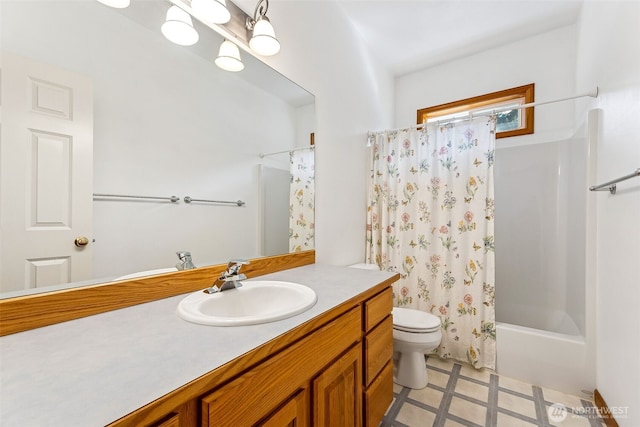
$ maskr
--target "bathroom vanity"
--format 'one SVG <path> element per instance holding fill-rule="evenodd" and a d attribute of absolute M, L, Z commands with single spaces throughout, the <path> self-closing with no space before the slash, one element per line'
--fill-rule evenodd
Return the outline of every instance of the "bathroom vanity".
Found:
<path fill-rule="evenodd" d="M 255 425 L 377 426 L 392 400 L 392 284 L 399 276 L 392 273 L 312 264 L 259 276 L 264 280 L 278 280 L 300 283 L 314 290 L 319 300 L 311 309 L 287 319 L 253 326 L 221 327 L 199 325 L 179 319 L 175 311 L 184 294 L 10 335 L 0 338 L 0 378 L 4 400 L 0 408 L 0 424 L 8 426 L 102 425 L 119 426 L 230 426 Z"/>

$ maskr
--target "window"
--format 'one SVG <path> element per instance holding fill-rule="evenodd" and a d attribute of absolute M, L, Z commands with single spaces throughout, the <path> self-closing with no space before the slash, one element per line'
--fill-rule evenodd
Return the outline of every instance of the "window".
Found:
<path fill-rule="evenodd" d="M 467 116 L 470 109 L 476 114 L 521 105 L 534 102 L 534 83 L 526 85 L 441 105 L 421 109 L 417 111 L 417 124 L 437 118 L 441 120 Z M 534 107 L 523 109 L 513 109 L 497 112 L 496 133 L 496 138 L 503 138 L 534 133 Z"/>

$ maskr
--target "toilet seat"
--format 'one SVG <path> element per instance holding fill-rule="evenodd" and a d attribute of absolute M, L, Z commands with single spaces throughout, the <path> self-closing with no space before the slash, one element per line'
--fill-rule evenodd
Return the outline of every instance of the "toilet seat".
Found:
<path fill-rule="evenodd" d="M 428 313 L 417 310 L 395 307 L 392 309 L 393 323 L 393 328 L 399 331 L 414 333 L 428 333 L 438 331 L 440 330 L 441 324 L 440 320 L 438 317 Z"/>

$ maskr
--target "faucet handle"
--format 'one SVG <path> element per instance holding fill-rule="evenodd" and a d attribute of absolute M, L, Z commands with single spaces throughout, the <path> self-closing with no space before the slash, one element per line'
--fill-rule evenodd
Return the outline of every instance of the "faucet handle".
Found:
<path fill-rule="evenodd" d="M 240 270 L 241 266 L 249 264 L 249 261 L 245 259 L 233 259 L 231 260 L 230 260 L 227 266 L 227 274 L 230 275 L 237 275 Z"/>
<path fill-rule="evenodd" d="M 237 287 L 241 287 L 240 280 L 246 280 L 247 278 L 245 274 L 240 273 L 234 275 L 225 277 L 223 280 L 225 282 L 237 282 Z"/>

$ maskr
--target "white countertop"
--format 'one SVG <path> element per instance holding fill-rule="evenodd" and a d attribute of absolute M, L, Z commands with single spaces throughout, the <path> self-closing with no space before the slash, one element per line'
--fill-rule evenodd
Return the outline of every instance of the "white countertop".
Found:
<path fill-rule="evenodd" d="M 278 336 L 354 297 L 391 277 L 393 273 L 314 264 L 261 276 L 260 279 L 298 282 L 311 288 L 317 293 L 318 301 L 310 310 L 293 317 L 275 322 L 252 326 L 220 327 L 198 325 L 183 320 L 176 315 L 177 304 L 185 295 L 178 296 L 7 336 L 0 338 L 0 425 L 7 427 L 103 426 L 120 418 Z"/>

